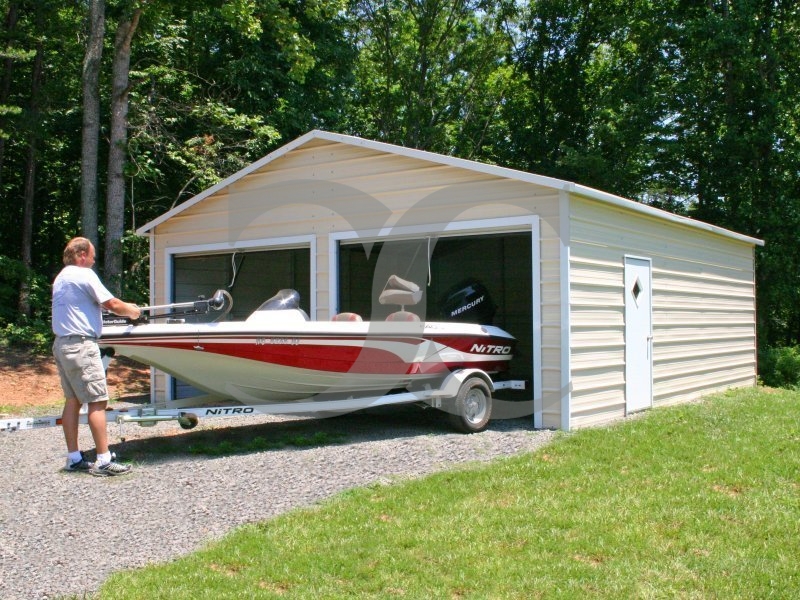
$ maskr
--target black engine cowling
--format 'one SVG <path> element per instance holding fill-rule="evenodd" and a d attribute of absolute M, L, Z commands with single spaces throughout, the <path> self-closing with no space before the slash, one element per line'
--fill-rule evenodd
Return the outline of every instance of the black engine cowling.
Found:
<path fill-rule="evenodd" d="M 487 288 L 480 282 L 474 279 L 467 279 L 449 289 L 444 295 L 440 303 L 442 320 L 473 323 L 488 325 L 492 323 L 497 308 L 492 299 Z"/>

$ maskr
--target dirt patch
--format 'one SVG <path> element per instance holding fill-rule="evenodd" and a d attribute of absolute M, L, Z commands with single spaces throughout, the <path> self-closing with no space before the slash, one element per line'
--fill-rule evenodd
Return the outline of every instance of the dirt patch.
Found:
<path fill-rule="evenodd" d="M 40 356 L 20 348 L 0 346 L 0 405 L 6 411 L 23 410 L 30 407 L 59 405 L 63 400 L 63 394 L 54 360 L 51 356 Z M 107 374 L 110 395 L 112 399 L 134 396 L 148 395 L 150 386 L 150 368 L 121 357 L 113 360 Z"/>

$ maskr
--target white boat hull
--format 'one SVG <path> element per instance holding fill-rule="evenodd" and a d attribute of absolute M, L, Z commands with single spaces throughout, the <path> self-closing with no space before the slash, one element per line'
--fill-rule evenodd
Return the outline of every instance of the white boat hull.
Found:
<path fill-rule="evenodd" d="M 513 352 L 514 337 L 496 327 L 454 323 L 422 322 L 313 322 L 297 317 L 296 311 L 270 311 L 265 318 L 256 321 L 201 324 L 154 324 L 105 327 L 100 342 L 101 349 L 113 349 L 114 353 L 157 368 L 219 399 L 232 399 L 247 404 L 281 403 L 301 400 L 386 394 L 399 389 L 416 389 L 439 382 L 456 369 L 475 368 L 491 374 L 506 371 Z"/>

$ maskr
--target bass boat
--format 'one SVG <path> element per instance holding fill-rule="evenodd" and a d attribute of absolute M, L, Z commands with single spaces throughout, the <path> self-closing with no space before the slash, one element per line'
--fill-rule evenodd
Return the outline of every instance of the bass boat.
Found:
<path fill-rule="evenodd" d="M 312 321 L 300 307 L 298 292 L 283 289 L 242 321 L 221 320 L 233 303 L 229 293 L 220 290 L 209 300 L 142 308 L 145 315 L 138 323 L 116 318 L 105 322 L 99 346 L 106 355 L 124 356 L 161 370 L 207 393 L 209 400 L 234 400 L 250 405 L 382 395 L 437 387 L 450 373 L 469 369 L 492 375 L 507 373 L 516 342 L 510 334 L 495 326 L 454 321 L 424 321 L 405 308 L 420 301 L 423 291 L 415 284 L 392 275 L 378 302 L 399 307 L 383 321 L 365 321 L 354 313 L 342 313 L 327 321 Z M 184 316 L 217 311 L 220 316 L 211 323 L 189 323 Z M 156 314 L 159 309 L 172 311 L 165 314 Z M 472 306 L 480 300 L 468 299 Z"/>

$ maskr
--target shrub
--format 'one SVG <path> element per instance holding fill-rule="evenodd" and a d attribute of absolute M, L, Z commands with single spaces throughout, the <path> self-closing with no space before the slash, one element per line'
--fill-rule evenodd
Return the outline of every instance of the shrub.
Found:
<path fill-rule="evenodd" d="M 27 282 L 29 294 L 28 300 L 31 312 L 30 318 L 36 320 L 49 320 L 51 308 L 50 301 L 50 281 L 42 275 L 27 269 L 21 261 L 4 256 L 0 256 L 0 325 L 16 321 L 20 318 L 17 308 L 18 304 L 20 287 L 23 282 Z"/>
<path fill-rule="evenodd" d="M 0 340 L 8 344 L 26 347 L 37 353 L 48 353 L 52 342 L 52 335 L 50 325 L 50 285 L 45 277 L 27 269 L 21 261 L 0 255 Z M 30 316 L 20 314 L 17 309 L 20 287 L 23 282 L 27 282 L 29 293 Z"/>
<path fill-rule="evenodd" d="M 22 262 L 5 256 L 0 256 L 0 324 L 13 320 L 16 316 L 16 310 L 20 285 L 25 279 L 27 274 L 27 270 Z"/>
<path fill-rule="evenodd" d="M 22 319 L 17 323 L 10 323 L 0 330 L 0 339 L 11 345 L 25 347 L 37 354 L 48 354 L 52 345 L 53 337 L 50 322 L 41 320 Z"/>
<path fill-rule="evenodd" d="M 760 353 L 759 360 L 759 375 L 764 384 L 772 387 L 793 388 L 800 386 L 800 347 L 793 346 L 775 347 L 767 348 Z"/>

